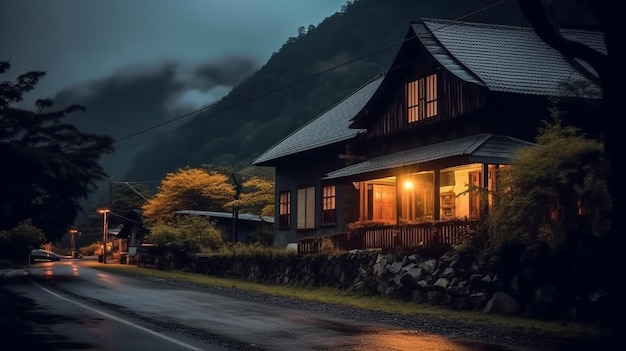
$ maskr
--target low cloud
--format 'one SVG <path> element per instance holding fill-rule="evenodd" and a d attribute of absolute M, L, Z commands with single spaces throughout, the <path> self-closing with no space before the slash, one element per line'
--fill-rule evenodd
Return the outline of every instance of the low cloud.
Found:
<path fill-rule="evenodd" d="M 226 94 L 243 80 L 249 76 L 258 68 L 258 64 L 252 59 L 243 57 L 229 57 L 223 59 L 207 63 L 194 67 L 179 66 L 177 70 L 176 81 L 181 85 L 181 89 L 177 92 L 171 95 L 166 107 L 168 110 L 175 111 L 181 109 L 194 109 L 213 104 Z"/>
<path fill-rule="evenodd" d="M 195 66 L 178 62 L 170 62 L 152 65 L 128 66 L 117 71 L 111 76 L 62 90 L 53 99 L 57 108 L 79 103 L 88 110 L 68 117 L 67 122 L 74 124 L 82 131 L 109 135 L 116 139 L 147 129 L 217 101 L 244 79 L 252 74 L 257 68 L 254 60 L 240 57 L 231 57 Z M 194 117 L 189 117 L 163 126 L 116 144 L 116 151 L 113 155 L 107 156 L 104 165 L 107 170 L 115 169 L 115 174 L 123 174 L 129 168 L 131 160 L 136 153 L 149 144 L 146 140 L 153 139 L 187 122 Z"/>

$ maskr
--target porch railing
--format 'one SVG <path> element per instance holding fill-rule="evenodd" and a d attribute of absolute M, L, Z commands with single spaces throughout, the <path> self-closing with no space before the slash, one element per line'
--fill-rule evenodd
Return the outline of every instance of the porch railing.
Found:
<path fill-rule="evenodd" d="M 453 245 L 458 244 L 469 231 L 476 229 L 477 221 L 456 220 L 442 222 L 398 225 L 394 225 L 359 228 L 347 233 L 341 233 L 324 237 L 301 238 L 298 243 L 298 252 L 303 254 L 320 252 L 323 239 L 330 239 L 334 247 L 342 250 L 359 249 L 380 249 L 384 251 L 422 247 L 430 248 L 437 244 L 446 244 Z"/>

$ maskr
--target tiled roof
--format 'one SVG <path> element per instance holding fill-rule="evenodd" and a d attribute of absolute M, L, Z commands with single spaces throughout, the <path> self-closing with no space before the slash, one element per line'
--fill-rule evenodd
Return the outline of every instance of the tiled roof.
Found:
<path fill-rule="evenodd" d="M 350 119 L 360 112 L 375 92 L 383 79 L 383 76 L 376 78 L 345 98 L 334 106 L 297 130 L 269 149 L 253 161 L 253 164 L 258 165 L 276 159 L 303 151 L 317 148 L 353 138 L 365 130 L 359 129 L 349 129 Z"/>
<path fill-rule="evenodd" d="M 515 150 L 521 146 L 529 146 L 534 144 L 510 137 L 487 134 L 479 134 L 471 136 L 403 151 L 378 157 L 328 173 L 324 179 L 333 179 L 351 176 L 419 164 L 456 156 L 469 156 L 471 162 L 485 162 L 505 164 L 509 163 L 515 158 Z"/>
<path fill-rule="evenodd" d="M 233 214 L 230 212 L 206 211 L 202 210 L 180 210 L 173 213 L 178 214 L 190 214 L 218 218 L 233 218 Z M 261 216 L 253 214 L 245 213 L 238 213 L 238 220 L 250 221 L 265 222 L 274 223 L 274 217 Z"/>
<path fill-rule="evenodd" d="M 562 83 L 588 80 L 559 53 L 545 43 L 537 36 L 532 28 L 434 19 L 423 19 L 423 24 L 427 30 L 420 24 L 416 23 L 411 26 L 424 45 L 442 65 L 460 78 L 470 82 L 484 84 L 491 90 L 495 91 L 552 96 L 567 96 L 572 94 L 563 88 Z M 604 54 L 606 51 L 603 33 L 577 30 L 561 30 L 566 38 L 582 42 Z M 600 93 L 596 86 L 595 95 Z"/>

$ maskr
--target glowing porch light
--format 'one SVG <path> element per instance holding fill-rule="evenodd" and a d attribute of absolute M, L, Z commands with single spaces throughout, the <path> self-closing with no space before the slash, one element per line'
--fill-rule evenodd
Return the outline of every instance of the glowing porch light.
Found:
<path fill-rule="evenodd" d="M 414 185 L 412 181 L 406 180 L 404 183 L 404 188 L 408 190 L 413 189 Z"/>

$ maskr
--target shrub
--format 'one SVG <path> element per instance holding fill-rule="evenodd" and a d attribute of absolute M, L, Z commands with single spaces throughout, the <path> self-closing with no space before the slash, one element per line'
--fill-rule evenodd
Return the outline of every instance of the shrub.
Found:
<path fill-rule="evenodd" d="M 391 225 L 393 225 L 393 223 L 388 221 L 382 220 L 365 220 L 363 221 L 359 221 L 348 223 L 346 226 L 346 230 L 348 234 L 355 231 L 360 230 L 358 229 L 377 227 Z"/>
<path fill-rule="evenodd" d="M 341 251 L 335 246 L 335 245 L 331 238 L 325 237 L 324 236 L 321 240 L 320 250 L 320 254 L 327 255 L 331 255 L 336 254 Z"/>
<path fill-rule="evenodd" d="M 176 242 L 181 239 L 181 233 L 179 229 L 171 225 L 158 223 L 154 225 L 150 228 L 150 234 L 146 238 L 147 241 L 152 243 L 158 246 L 164 246 L 169 245 Z"/>
<path fill-rule="evenodd" d="M 101 250 L 100 245 L 101 247 L 101 243 L 96 242 L 84 247 L 79 248 L 79 252 L 84 256 L 92 256 L 94 255 Z"/>
<path fill-rule="evenodd" d="M 611 206 L 604 175 L 603 160 L 603 147 L 599 141 L 586 138 L 577 128 L 561 126 L 560 122 L 556 121 L 542 129 L 537 139 L 538 145 L 522 149 L 513 165 L 500 170 L 498 176 L 498 190 L 494 195 L 494 207 L 488 221 L 491 242 L 495 248 L 519 244 L 532 250 L 545 245 L 556 251 L 561 250 L 578 240 L 577 236 L 596 236 L 606 232 L 608 227 L 607 218 Z"/>
<path fill-rule="evenodd" d="M 0 257 L 18 262 L 26 262 L 29 254 L 32 249 L 41 247 L 46 242 L 46 238 L 42 230 L 32 225 L 30 220 L 26 220 L 16 226 L 8 231 L 0 231 Z"/>
<path fill-rule="evenodd" d="M 205 248 L 213 252 L 219 252 L 224 246 L 224 242 L 220 230 L 216 228 L 215 223 L 205 217 L 194 215 L 186 215 L 175 220 L 173 225 L 178 229 L 182 239 L 190 241 L 187 245 L 192 245 L 201 248 Z"/>
<path fill-rule="evenodd" d="M 261 245 L 257 243 L 257 244 L 236 243 L 223 248 L 220 253 L 224 255 L 241 256 L 258 256 L 271 258 L 272 257 L 281 257 L 294 256 L 298 254 L 292 250 L 289 250 L 285 248 L 271 247 Z"/>
<path fill-rule="evenodd" d="M 150 233 L 146 238 L 146 240 L 158 246 L 174 246 L 182 251 L 186 251 L 190 253 L 203 251 L 218 252 L 224 247 L 224 242 L 220 231 L 215 227 L 215 223 L 202 216 L 192 215 L 188 215 L 172 220 L 166 223 L 162 222 L 155 224 L 150 227 Z"/>

